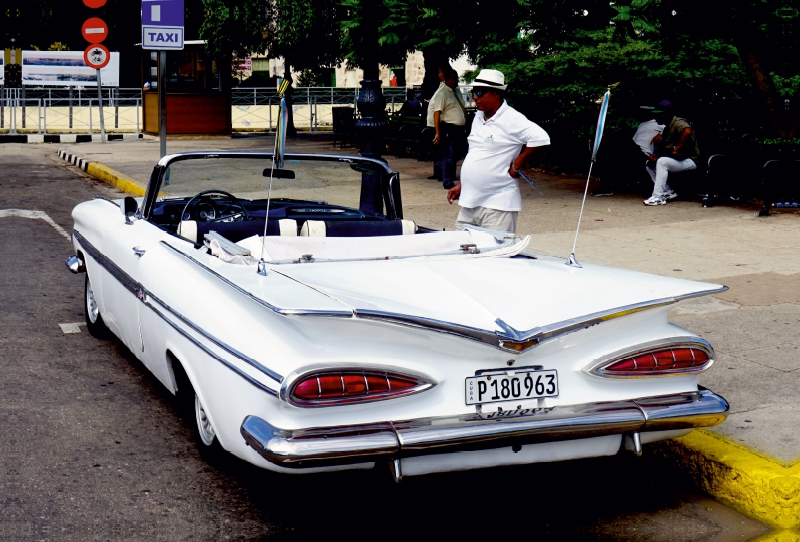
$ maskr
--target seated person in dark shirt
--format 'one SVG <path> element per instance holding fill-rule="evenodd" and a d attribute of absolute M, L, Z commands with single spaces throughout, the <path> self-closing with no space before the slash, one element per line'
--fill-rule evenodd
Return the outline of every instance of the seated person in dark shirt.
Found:
<path fill-rule="evenodd" d="M 406 102 L 401 107 L 398 113 L 401 115 L 415 115 L 420 116 L 422 113 L 422 104 L 420 98 L 416 94 L 415 90 L 411 89 L 408 89 L 406 95 Z"/>
<path fill-rule="evenodd" d="M 662 134 L 654 136 L 653 141 L 656 145 L 654 152 L 648 156 L 648 162 L 646 168 L 654 183 L 654 189 L 651 197 L 644 200 L 644 204 L 650 206 L 664 205 L 670 199 L 674 199 L 677 195 L 668 184 L 668 177 L 670 173 L 674 174 L 696 169 L 699 162 L 699 149 L 697 145 L 695 133 L 687 120 L 674 115 L 672 105 L 668 100 L 661 101 L 653 112 L 658 123 L 667 126 Z"/>

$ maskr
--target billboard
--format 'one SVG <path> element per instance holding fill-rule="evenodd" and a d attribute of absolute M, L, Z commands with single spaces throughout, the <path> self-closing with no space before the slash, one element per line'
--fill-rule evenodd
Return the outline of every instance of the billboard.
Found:
<path fill-rule="evenodd" d="M 84 59 L 84 51 L 27 51 L 22 51 L 22 84 L 28 86 L 96 86 L 96 69 L 86 66 Z M 115 87 L 119 86 L 119 52 L 112 52 L 107 66 L 101 69 L 102 86 Z"/>

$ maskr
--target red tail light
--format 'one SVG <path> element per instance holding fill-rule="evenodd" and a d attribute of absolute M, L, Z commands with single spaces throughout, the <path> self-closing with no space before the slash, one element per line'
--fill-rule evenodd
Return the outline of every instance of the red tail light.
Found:
<path fill-rule="evenodd" d="M 698 372 L 707 369 L 713 362 L 710 353 L 705 347 L 680 345 L 682 346 L 664 347 L 645 351 L 612 360 L 595 368 L 590 372 L 603 376 L 637 377 L 642 376 L 666 376 Z"/>
<path fill-rule="evenodd" d="M 356 370 L 344 370 L 342 371 L 315 373 L 301 377 L 294 383 L 288 396 L 289 401 L 299 406 L 323 406 L 361 402 L 392 398 L 425 390 L 433 386 L 430 382 L 413 376 L 391 373 Z"/>

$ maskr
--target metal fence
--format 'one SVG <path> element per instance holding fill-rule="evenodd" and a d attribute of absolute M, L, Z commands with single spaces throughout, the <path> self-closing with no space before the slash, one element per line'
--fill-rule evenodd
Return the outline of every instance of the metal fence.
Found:
<path fill-rule="evenodd" d="M 0 87 L 0 133 L 37 133 L 41 134 L 56 133 L 100 133 L 100 108 L 96 88 L 45 89 L 8 89 Z M 107 131 L 141 133 L 141 112 L 142 98 L 140 89 L 103 88 L 103 116 Z"/>
<path fill-rule="evenodd" d="M 0 133 L 99 133 L 100 108 L 96 88 L 82 87 L 44 89 L 7 89 L 0 86 Z M 297 128 L 312 131 L 331 129 L 333 122 L 332 108 L 337 107 L 355 107 L 361 88 L 313 87 L 294 88 L 292 96 L 294 121 Z M 280 100 L 274 88 L 233 88 L 232 93 L 232 130 L 237 131 L 274 131 L 277 127 Z M 139 88 L 102 88 L 105 127 L 108 132 L 140 133 L 142 128 L 142 92 Z M 383 91 L 387 112 L 394 112 L 400 109 L 406 98 L 406 89 L 402 87 L 384 87 Z M 472 106 L 468 85 L 459 88 L 467 106 Z"/>

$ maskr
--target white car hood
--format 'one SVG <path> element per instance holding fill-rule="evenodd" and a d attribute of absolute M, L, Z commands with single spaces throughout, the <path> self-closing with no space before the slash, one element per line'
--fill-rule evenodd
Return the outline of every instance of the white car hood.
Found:
<path fill-rule="evenodd" d="M 394 314 L 451 323 L 486 330 L 498 330 L 498 319 L 518 331 L 531 330 L 615 309 L 644 303 L 688 297 L 722 290 L 723 286 L 671 278 L 587 264 L 582 269 L 564 265 L 564 260 L 553 258 L 492 258 L 466 259 L 460 260 L 403 260 L 306 264 L 275 266 L 272 270 L 295 280 L 354 310 Z"/>

